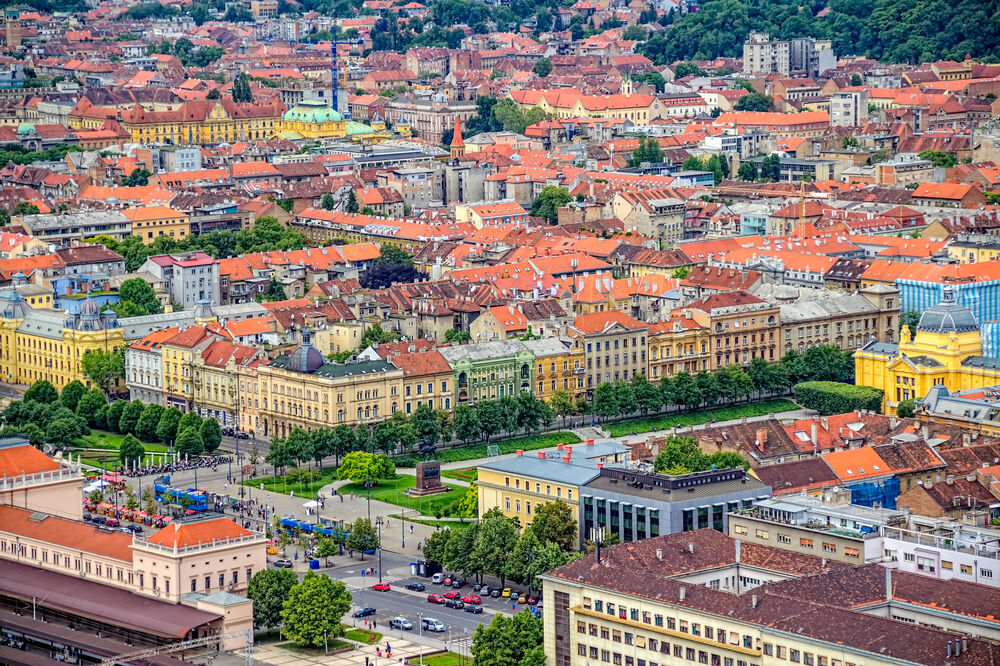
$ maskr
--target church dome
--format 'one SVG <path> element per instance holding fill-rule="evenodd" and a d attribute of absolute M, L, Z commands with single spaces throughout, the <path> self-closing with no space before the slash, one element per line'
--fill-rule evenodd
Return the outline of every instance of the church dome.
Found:
<path fill-rule="evenodd" d="M 942 292 L 942 299 L 940 303 L 925 310 L 921 316 L 917 328 L 918 332 L 943 334 L 973 332 L 979 332 L 979 322 L 969 308 L 957 304 L 957 294 L 953 286 L 945 286 Z"/>
<path fill-rule="evenodd" d="M 100 314 L 100 307 L 96 301 L 88 297 L 82 304 L 80 312 L 82 316 L 95 317 Z"/>
<path fill-rule="evenodd" d="M 321 352 L 311 344 L 311 331 L 307 328 L 303 330 L 303 343 L 291 352 L 288 366 L 291 370 L 303 373 L 312 373 L 324 365 L 326 361 Z"/>
<path fill-rule="evenodd" d="M 335 110 L 327 106 L 324 102 L 317 100 L 303 100 L 297 104 L 283 115 L 283 120 L 293 122 L 315 123 L 319 124 L 329 122 L 338 122 L 342 121 L 341 115 Z"/>
<path fill-rule="evenodd" d="M 370 126 L 354 121 L 348 121 L 345 126 L 347 136 L 355 136 L 371 134 L 375 131 Z"/>
<path fill-rule="evenodd" d="M 17 134 L 21 135 L 22 134 L 28 134 L 35 131 L 35 126 L 30 123 L 23 123 L 19 125 L 17 130 Z"/>

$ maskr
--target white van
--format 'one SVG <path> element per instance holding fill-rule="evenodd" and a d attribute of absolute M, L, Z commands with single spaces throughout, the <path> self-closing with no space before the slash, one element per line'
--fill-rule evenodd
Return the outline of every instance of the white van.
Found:
<path fill-rule="evenodd" d="M 446 629 L 444 624 L 439 620 L 432 618 L 422 618 L 422 626 L 423 630 L 434 632 L 444 632 Z"/>
<path fill-rule="evenodd" d="M 431 582 L 434 584 L 442 584 L 445 576 L 442 572 L 433 574 Z"/>

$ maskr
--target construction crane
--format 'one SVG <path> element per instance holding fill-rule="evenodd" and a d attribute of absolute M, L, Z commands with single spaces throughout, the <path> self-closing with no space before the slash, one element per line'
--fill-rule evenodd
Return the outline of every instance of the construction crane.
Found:
<path fill-rule="evenodd" d="M 221 644 L 224 640 L 241 637 L 246 639 L 246 653 L 245 662 L 246 666 L 253 666 L 253 630 L 246 630 L 223 633 L 161 646 L 119 655 L 101 661 L 98 666 L 129 666 L 137 661 L 145 660 L 151 657 Z"/>
<path fill-rule="evenodd" d="M 340 113 L 343 119 L 348 120 L 351 118 L 349 104 L 345 104 L 345 109 L 338 108 L 338 52 L 337 50 L 339 45 L 346 45 L 350 46 L 363 44 L 363 40 L 334 40 L 331 40 L 331 82 L 332 94 L 331 107 Z M 345 66 L 344 71 L 344 86 L 346 89 L 346 79 L 347 69 Z"/>

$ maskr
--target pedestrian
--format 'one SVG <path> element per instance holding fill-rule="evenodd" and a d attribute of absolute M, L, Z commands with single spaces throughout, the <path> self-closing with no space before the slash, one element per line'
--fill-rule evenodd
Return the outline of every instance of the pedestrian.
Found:
<path fill-rule="evenodd" d="M 372 622 L 373 629 L 377 629 L 377 620 L 376 620 Z"/>
<path fill-rule="evenodd" d="M 516 610 L 516 602 L 512 602 L 512 612 L 515 612 Z"/>
<path fill-rule="evenodd" d="M 365 659 L 365 666 L 370 666 L 370 660 L 368 656 L 366 656 Z"/>
<path fill-rule="evenodd" d="M 411 534 L 413 533 L 414 529 L 414 527 L 412 523 L 409 527 L 409 530 Z"/>
<path fill-rule="evenodd" d="M 381 648 L 377 648 L 377 657 L 380 658 L 382 657 L 382 653 Z"/>
<path fill-rule="evenodd" d="M 343 504 L 344 499 L 343 495 L 340 495 L 340 500 Z"/>

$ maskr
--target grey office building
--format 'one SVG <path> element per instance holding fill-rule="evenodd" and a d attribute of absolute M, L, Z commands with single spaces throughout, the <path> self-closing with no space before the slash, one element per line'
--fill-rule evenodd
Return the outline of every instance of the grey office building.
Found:
<path fill-rule="evenodd" d="M 750 507 L 757 501 L 770 498 L 772 488 L 738 468 L 704 471 L 684 475 L 670 476 L 628 467 L 599 465 L 599 475 L 580 488 L 581 516 L 581 542 L 589 538 L 593 527 L 604 525 L 623 542 L 710 527 L 727 534 L 727 512 Z"/>

